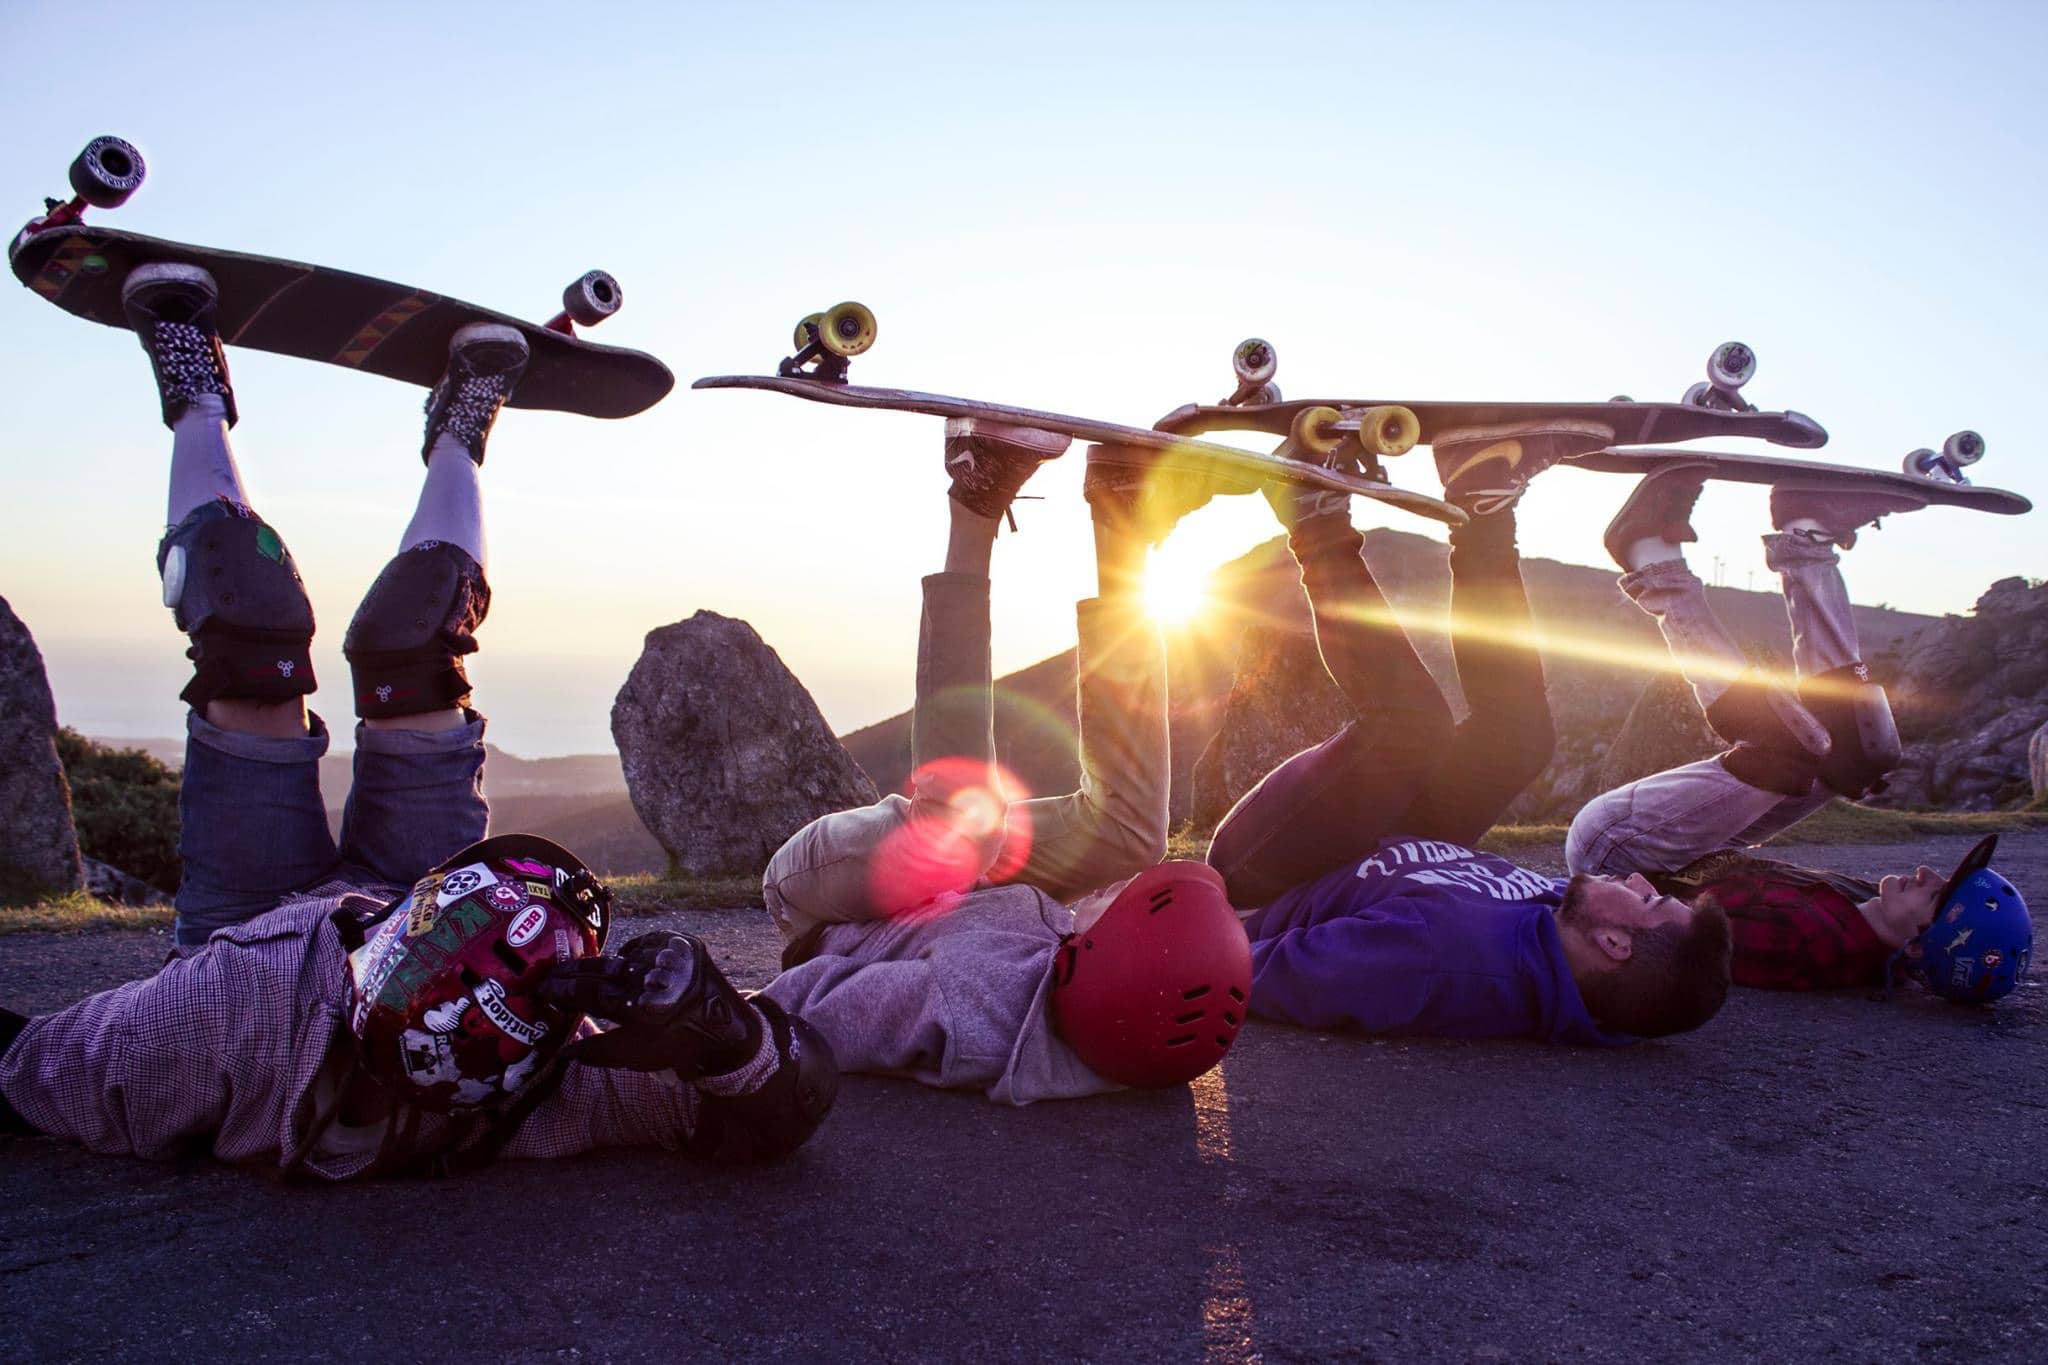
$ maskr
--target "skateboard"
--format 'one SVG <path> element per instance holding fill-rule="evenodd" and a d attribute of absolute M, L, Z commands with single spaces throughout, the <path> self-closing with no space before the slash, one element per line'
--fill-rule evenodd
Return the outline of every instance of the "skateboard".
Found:
<path fill-rule="evenodd" d="M 1453 505 L 1326 462 L 1339 441 L 1316 427 L 1338 418 L 1333 410 L 1310 415 L 1273 453 L 1256 452 L 1149 429 L 926 392 L 859 386 L 845 382 L 849 360 L 872 346 L 877 331 L 873 314 L 857 303 L 845 303 L 803 319 L 795 332 L 796 353 L 782 361 L 777 375 L 712 375 L 694 381 L 693 389 L 756 389 L 783 393 L 823 404 L 988 420 L 1057 432 L 1082 440 L 1151 452 L 1148 463 L 1208 474 L 1224 471 L 1244 477 L 1247 493 L 1269 477 L 1371 499 L 1450 525 L 1464 524 L 1467 514 Z M 1414 418 L 1387 412 L 1374 415 L 1377 453 L 1395 454 L 1413 444 Z"/>
<path fill-rule="evenodd" d="M 1738 342 L 1717 347 L 1709 361 L 1707 382 L 1694 385 L 1682 403 L 1638 403 L 1622 395 L 1605 402 L 1540 403 L 1365 400 L 1283 400 L 1274 381 L 1278 354 L 1270 342 L 1253 337 L 1237 345 L 1232 357 L 1238 387 L 1219 403 L 1183 405 L 1154 424 L 1160 430 L 1193 436 L 1230 429 L 1280 433 L 1289 431 L 1300 411 L 1312 407 L 1335 408 L 1346 425 L 1364 408 L 1398 406 L 1412 411 L 1420 423 L 1420 443 L 1430 444 L 1441 431 L 1458 428 L 1551 420 L 1593 421 L 1610 427 L 1619 442 L 1675 442 L 1710 437 L 1752 437 L 1795 448 L 1816 448 L 1826 443 L 1828 433 L 1817 423 L 1799 412 L 1760 412 L 1739 395 L 1757 366 L 1752 350 Z"/>
<path fill-rule="evenodd" d="M 1952 506 L 2001 515 L 2020 515 L 2032 510 L 2030 499 L 2009 490 L 1972 485 L 1958 475 L 1943 473 L 1945 455 L 1930 451 L 1917 451 L 1907 457 L 1902 472 L 1837 465 L 1783 456 L 1683 449 L 1622 447 L 1598 451 L 1560 461 L 1560 467 L 1572 466 L 1603 473 L 1646 474 L 1674 464 L 1701 461 L 1711 466 L 1708 479 L 1769 485 L 1792 484 L 1900 494 L 1921 504 Z M 1969 451 L 1968 464 L 1981 457 L 1985 443 L 1975 432 L 1958 432 L 1946 445 Z M 1916 472 L 1916 463 L 1924 459 L 1928 472 Z"/>
<path fill-rule="evenodd" d="M 541 325 L 424 290 L 322 266 L 163 240 L 84 223 L 85 208 L 118 208 L 144 180 L 145 166 L 139 151 L 118 138 L 100 137 L 88 145 L 69 170 L 74 197 L 67 202 L 46 200 L 46 212 L 28 223 L 9 243 L 9 261 L 19 281 L 46 300 L 92 322 L 128 329 L 120 293 L 128 272 L 139 264 L 164 261 L 203 267 L 220 286 L 219 329 L 223 342 L 351 368 L 424 386 L 434 385 L 446 367 L 448 340 L 459 327 L 479 321 L 516 327 L 528 341 L 531 359 L 508 404 L 608 418 L 626 417 L 651 407 L 671 390 L 675 378 L 660 361 L 639 351 L 593 344 L 575 335 L 576 325 L 592 326 L 617 312 L 623 299 L 617 281 L 604 271 L 590 271 L 565 289 L 562 312 Z"/>

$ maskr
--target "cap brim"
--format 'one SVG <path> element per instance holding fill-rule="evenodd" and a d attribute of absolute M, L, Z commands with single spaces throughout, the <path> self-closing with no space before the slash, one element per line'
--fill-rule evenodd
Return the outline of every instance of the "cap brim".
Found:
<path fill-rule="evenodd" d="M 1959 863 L 1945 885 L 1936 904 L 1937 910 L 1946 907 L 1964 881 L 1989 865 L 1997 843 L 1998 835 L 1992 834 L 1984 837 Z"/>

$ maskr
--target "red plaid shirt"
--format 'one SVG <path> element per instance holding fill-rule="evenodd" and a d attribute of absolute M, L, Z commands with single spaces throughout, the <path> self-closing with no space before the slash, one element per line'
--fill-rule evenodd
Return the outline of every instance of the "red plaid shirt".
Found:
<path fill-rule="evenodd" d="M 1893 950 L 1881 941 L 1856 906 L 1876 893 L 1876 888 L 1859 880 L 1731 851 L 1707 855 L 1674 874 L 1651 878 L 1661 891 L 1689 901 L 1711 895 L 1728 914 L 1733 940 L 1733 979 L 1736 985 L 1763 989 L 1810 990 L 1882 985 Z"/>
<path fill-rule="evenodd" d="M 348 992 L 343 945 L 332 917 L 347 893 L 368 890 L 330 883 L 213 937 L 198 953 L 166 964 L 155 976 L 89 997 L 58 1013 L 31 1019 L 0 1059 L 0 1093 L 37 1130 L 104 1152 L 168 1157 L 196 1142 L 225 1160 L 274 1163 L 334 1180 L 364 1174 L 380 1155 L 329 1141 L 337 1095 L 322 1096 L 322 1072 L 348 1063 Z M 775 1074 L 780 1059 L 765 1028 L 762 1053 L 738 1071 L 688 1085 L 667 1074 L 566 1065 L 559 1088 L 537 1105 L 498 1150 L 505 1157 L 558 1157 L 606 1146 L 657 1145 L 675 1150 L 695 1130 L 700 1091 L 747 1094 Z M 478 1119 L 401 1109 L 392 1122 L 396 1137 L 388 1161 L 470 1149 L 487 1136 Z"/>

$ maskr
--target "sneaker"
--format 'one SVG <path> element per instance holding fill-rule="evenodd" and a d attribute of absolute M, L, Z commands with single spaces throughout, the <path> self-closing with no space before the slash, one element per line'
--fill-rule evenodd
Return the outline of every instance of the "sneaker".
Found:
<path fill-rule="evenodd" d="M 1711 469 L 1709 463 L 1691 461 L 1664 466 L 1643 476 L 1608 525 L 1602 539 L 1607 552 L 1625 572 L 1640 566 L 1631 564 L 1627 553 L 1634 544 L 1645 539 L 1658 539 L 1677 545 L 1698 540 L 1689 518 Z"/>
<path fill-rule="evenodd" d="M 1849 549 L 1855 545 L 1857 528 L 1876 524 L 1884 515 L 1915 510 L 1927 505 L 1925 499 L 1903 492 L 1846 489 L 1823 483 L 1804 484 L 1793 482 L 1772 486 L 1770 497 L 1772 528 L 1803 541 Z M 1818 523 L 1822 530 L 1804 527 L 1786 531 L 1791 522 L 1804 519 Z"/>
<path fill-rule="evenodd" d="M 1301 525 L 1311 520 L 1338 515 L 1349 516 L 1351 495 L 1335 491 L 1275 478 L 1265 481 L 1260 490 L 1282 526 L 1290 535 Z"/>
<path fill-rule="evenodd" d="M 1185 515 L 1207 504 L 1214 496 L 1247 493 L 1258 490 L 1261 481 L 1229 473 L 1211 460 L 1143 447 L 1090 445 L 1082 491 L 1096 517 L 1120 521 L 1139 530 L 1150 545 L 1161 543 Z"/>
<path fill-rule="evenodd" d="M 1446 498 L 1474 515 L 1486 515 L 1512 507 L 1518 501 L 1530 480 L 1559 460 L 1573 458 L 1613 444 L 1613 429 L 1595 422 L 1559 421 L 1507 424 L 1442 431 L 1431 442 Z"/>
<path fill-rule="evenodd" d="M 447 367 L 425 401 L 426 423 L 421 454 L 425 461 L 439 437 L 445 434 L 459 442 L 479 466 L 483 461 L 487 439 L 501 408 L 513 392 L 529 360 L 529 345 L 519 329 L 503 324 L 480 322 L 460 327 L 450 339 Z"/>
<path fill-rule="evenodd" d="M 218 287 L 209 272 L 201 267 L 158 261 L 131 269 L 123 284 L 122 297 L 126 316 L 152 361 L 166 426 L 173 425 L 196 397 L 215 393 L 223 398 L 228 426 L 236 424 L 238 414 L 217 324 Z"/>
<path fill-rule="evenodd" d="M 1023 485 L 1042 464 L 1063 454 L 1072 442 L 1070 436 L 1038 429 L 970 418 L 951 418 L 946 422 L 944 464 L 952 479 L 948 495 L 975 514 L 992 519 L 1003 516 Z"/>

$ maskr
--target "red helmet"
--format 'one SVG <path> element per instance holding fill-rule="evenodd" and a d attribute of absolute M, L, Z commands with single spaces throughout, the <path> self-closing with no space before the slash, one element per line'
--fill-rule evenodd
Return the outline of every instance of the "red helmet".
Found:
<path fill-rule="evenodd" d="M 1146 870 L 1129 883 L 1091 927 L 1066 939 L 1056 959 L 1050 1008 L 1055 1029 L 1086 1065 L 1104 1078 L 1132 1087 L 1161 1088 L 1188 1083 L 1218 1063 L 1231 1046 L 1243 1019 L 1252 981 L 1249 941 L 1227 899 L 1222 878 L 1204 863 L 1172 860 Z"/>
<path fill-rule="evenodd" d="M 556 963 L 599 953 L 604 945 L 610 894 L 574 855 L 538 835 L 507 835 L 472 845 L 430 872 L 386 911 L 383 920 L 347 959 L 351 997 L 350 1023 L 363 1067 L 405 1103 L 437 1112 L 503 1103 L 534 1079 L 576 1030 L 581 1018 L 542 1004 L 537 989 Z"/>

